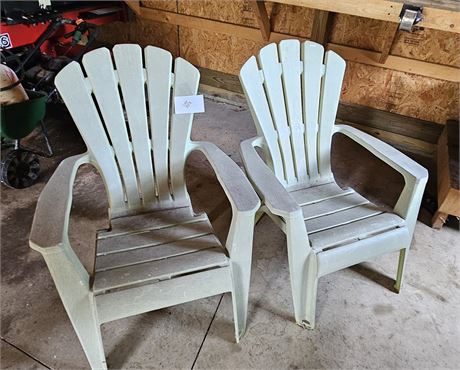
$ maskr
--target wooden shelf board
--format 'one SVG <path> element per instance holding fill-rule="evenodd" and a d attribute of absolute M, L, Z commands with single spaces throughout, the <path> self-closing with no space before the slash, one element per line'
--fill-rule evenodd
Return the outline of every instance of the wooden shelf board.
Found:
<path fill-rule="evenodd" d="M 385 21 L 399 23 L 400 20 L 399 15 L 404 1 L 372 0 L 343 0 L 339 1 L 333 0 L 275 0 L 274 2 L 291 5 L 311 8 L 369 18 Z M 445 31 L 460 33 L 460 8 L 454 1 L 442 0 L 422 0 L 415 2 L 424 4 L 424 19 L 419 24 L 419 26 L 429 28 Z"/>

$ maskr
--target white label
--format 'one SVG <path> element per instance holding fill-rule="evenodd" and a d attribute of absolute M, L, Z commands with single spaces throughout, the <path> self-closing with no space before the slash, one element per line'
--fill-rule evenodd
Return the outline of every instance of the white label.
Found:
<path fill-rule="evenodd" d="M 0 36 L 0 49 L 4 50 L 5 49 L 9 49 L 13 47 L 11 40 L 11 39 L 8 33 L 2 33 Z"/>
<path fill-rule="evenodd" d="M 205 112 L 203 95 L 193 95 L 191 96 L 176 96 L 174 100 L 175 110 L 175 114 L 183 114 L 200 113 Z"/>

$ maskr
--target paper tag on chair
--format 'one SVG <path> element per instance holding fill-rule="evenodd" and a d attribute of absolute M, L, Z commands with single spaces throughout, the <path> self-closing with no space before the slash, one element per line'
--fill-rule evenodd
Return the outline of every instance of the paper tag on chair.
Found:
<path fill-rule="evenodd" d="M 200 113 L 205 112 L 203 95 L 194 95 L 190 96 L 177 96 L 174 98 L 175 114 L 183 114 Z"/>

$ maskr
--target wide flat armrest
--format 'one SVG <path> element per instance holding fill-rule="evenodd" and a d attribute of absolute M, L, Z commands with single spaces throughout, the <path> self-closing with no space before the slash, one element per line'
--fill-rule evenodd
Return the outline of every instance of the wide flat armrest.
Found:
<path fill-rule="evenodd" d="M 405 219 L 411 235 L 413 233 L 424 190 L 428 179 L 428 171 L 422 166 L 391 146 L 370 135 L 350 126 L 344 125 L 335 125 L 335 131 L 344 134 L 362 146 L 403 175 L 405 181 L 405 185 L 398 199 L 393 211 L 400 216 Z"/>
<path fill-rule="evenodd" d="M 218 180 L 224 190 L 234 209 L 239 212 L 256 212 L 260 206 L 260 200 L 247 178 L 243 172 L 234 161 L 229 158 L 225 153 L 214 144 L 209 142 L 193 142 L 194 146 L 193 150 L 199 150 L 204 154 L 214 170 Z"/>
<path fill-rule="evenodd" d="M 240 148 L 243 161 L 248 175 L 268 209 L 274 214 L 284 218 L 291 218 L 296 213 L 301 211 L 300 207 L 292 198 L 284 187 L 276 177 L 271 169 L 265 163 L 254 148 L 262 138 L 258 137 L 246 140 L 241 143 Z"/>
<path fill-rule="evenodd" d="M 75 176 L 79 166 L 90 161 L 89 155 L 87 153 L 66 158 L 62 161 L 46 185 L 39 197 L 34 217 L 29 241 L 32 248 L 42 252 L 46 249 L 58 246 L 67 240 L 67 232 L 72 200 L 72 193 Z"/>
<path fill-rule="evenodd" d="M 335 125 L 335 132 L 341 133 L 349 137 L 389 165 L 402 174 L 407 181 L 407 177 L 411 177 L 417 180 L 428 180 L 428 171 L 416 162 L 388 144 L 376 138 L 353 127 L 346 125 Z"/>

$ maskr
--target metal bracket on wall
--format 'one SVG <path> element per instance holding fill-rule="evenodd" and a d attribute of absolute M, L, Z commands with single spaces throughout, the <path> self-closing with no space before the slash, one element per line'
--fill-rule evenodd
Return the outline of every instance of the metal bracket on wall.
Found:
<path fill-rule="evenodd" d="M 400 13 L 400 17 L 399 30 L 411 32 L 414 30 L 414 26 L 418 23 L 423 20 L 423 6 L 420 6 L 408 4 L 403 4 L 403 6 Z"/>

